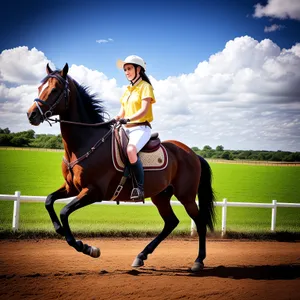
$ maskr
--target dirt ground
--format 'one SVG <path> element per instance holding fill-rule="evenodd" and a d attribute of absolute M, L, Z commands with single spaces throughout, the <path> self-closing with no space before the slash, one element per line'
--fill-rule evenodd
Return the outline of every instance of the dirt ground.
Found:
<path fill-rule="evenodd" d="M 0 299 L 86 299 L 167 299 L 241 299 L 245 300 L 264 299 L 300 299 L 300 242 L 289 243 L 283 242 L 264 242 L 221 240 L 208 240 L 207 247 L 207 257 L 205 261 L 205 268 L 200 274 L 194 274 L 189 271 L 197 254 L 197 240 L 192 238 L 178 239 L 166 239 L 145 262 L 145 266 L 139 269 L 132 269 L 131 264 L 135 257 L 151 239 L 107 239 L 88 239 L 83 241 L 101 248 L 101 257 L 96 259 L 87 256 L 77 252 L 63 240 L 0 240 Z"/>

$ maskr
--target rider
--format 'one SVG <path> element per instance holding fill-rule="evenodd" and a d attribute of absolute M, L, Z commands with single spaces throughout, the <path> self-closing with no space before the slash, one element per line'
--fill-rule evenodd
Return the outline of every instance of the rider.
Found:
<path fill-rule="evenodd" d="M 145 73 L 146 69 L 146 64 L 141 57 L 134 55 L 129 55 L 124 61 L 120 60 L 117 61 L 117 67 L 124 70 L 126 76 L 130 83 L 120 100 L 121 104 L 121 107 L 119 112 L 115 119 L 123 124 L 125 131 L 130 139 L 127 148 L 127 152 L 131 168 L 136 178 L 137 184 L 137 188 L 134 188 L 131 193 L 131 199 L 137 201 L 142 201 L 144 198 L 144 173 L 143 166 L 139 157 L 137 154 L 149 140 L 151 136 L 151 127 L 150 123 L 153 119 L 152 104 L 156 102 L 151 82 Z"/>

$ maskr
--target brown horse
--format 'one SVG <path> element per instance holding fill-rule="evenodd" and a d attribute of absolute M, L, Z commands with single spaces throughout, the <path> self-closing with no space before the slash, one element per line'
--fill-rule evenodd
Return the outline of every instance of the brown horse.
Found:
<path fill-rule="evenodd" d="M 113 122 L 104 122 L 104 114 L 106 113 L 100 100 L 95 99 L 95 95 L 90 95 L 86 87 L 80 85 L 68 75 L 68 64 L 61 70 L 52 71 L 48 64 L 46 70 L 48 75 L 42 80 L 42 84 L 39 88 L 39 97 L 29 109 L 27 113 L 30 124 L 37 126 L 45 120 L 49 122 L 49 118 L 53 115 L 59 115 L 62 136 L 65 152 L 62 164 L 62 170 L 65 181 L 61 187 L 47 197 L 45 205 L 57 233 L 65 237 L 68 244 L 78 251 L 93 257 L 99 257 L 101 252 L 98 248 L 84 244 L 80 241 L 75 239 L 71 231 L 68 220 L 69 215 L 76 210 L 93 203 L 112 198 L 121 178 L 122 174 L 115 169 L 111 156 Z M 179 222 L 171 207 L 170 200 L 173 195 L 182 203 L 189 216 L 195 221 L 199 238 L 199 252 L 191 270 L 198 271 L 204 267 L 203 261 L 206 256 L 206 237 L 207 227 L 213 231 L 214 223 L 214 195 L 211 184 L 211 170 L 209 164 L 202 157 L 198 156 L 187 146 L 177 141 L 162 142 L 168 154 L 168 164 L 165 169 L 158 171 L 145 172 L 145 197 L 150 197 L 164 221 L 164 227 L 157 237 L 146 246 L 142 252 L 138 254 L 132 265 L 136 267 L 143 266 L 146 259 L 165 238 L 172 232 Z M 70 197 L 76 197 L 60 211 L 60 221 L 53 207 L 55 200 Z M 131 185 L 125 185 L 117 200 L 124 201 L 130 198 Z M 195 201 L 198 193 L 199 209 Z"/>

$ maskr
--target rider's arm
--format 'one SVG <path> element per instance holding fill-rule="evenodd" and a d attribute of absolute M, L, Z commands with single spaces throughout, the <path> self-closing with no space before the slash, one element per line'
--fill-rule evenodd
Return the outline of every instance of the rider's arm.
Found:
<path fill-rule="evenodd" d="M 142 103 L 141 107 L 136 113 L 131 116 L 127 116 L 125 117 L 130 119 L 130 122 L 137 120 L 138 120 L 143 117 L 147 113 L 151 103 L 152 99 L 153 98 L 144 98 L 146 99 L 142 99 Z"/>
<path fill-rule="evenodd" d="M 121 106 L 120 110 L 116 117 L 114 119 L 118 121 L 119 119 L 124 118 L 125 112 L 123 106 Z"/>

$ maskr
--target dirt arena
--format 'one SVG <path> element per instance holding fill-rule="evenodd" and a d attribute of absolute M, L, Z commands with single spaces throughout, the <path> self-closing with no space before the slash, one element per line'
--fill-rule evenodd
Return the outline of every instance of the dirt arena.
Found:
<path fill-rule="evenodd" d="M 300 242 L 289 243 L 283 242 L 264 242 L 221 240 L 208 240 L 206 264 L 205 268 L 200 274 L 193 274 L 189 270 L 197 254 L 197 240 L 192 238 L 178 239 L 168 239 L 161 244 L 153 254 L 149 256 L 143 268 L 137 269 L 131 268 L 131 264 L 135 257 L 151 239 L 88 239 L 83 241 L 101 248 L 101 258 L 95 259 L 78 253 L 63 240 L 0 240 L 0 299 L 86 299 L 191 299 L 241 299 L 245 300 L 264 299 L 300 299 Z"/>

